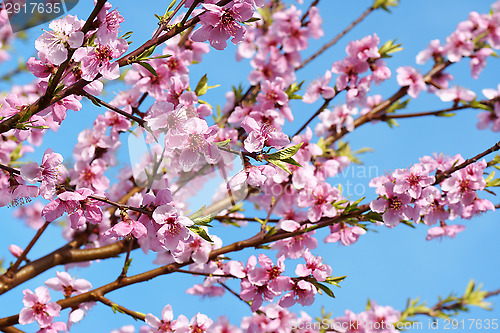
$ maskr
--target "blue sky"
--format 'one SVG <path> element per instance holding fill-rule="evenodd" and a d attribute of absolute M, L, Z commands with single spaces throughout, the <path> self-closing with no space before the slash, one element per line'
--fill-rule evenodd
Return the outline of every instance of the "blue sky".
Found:
<path fill-rule="evenodd" d="M 318 232 L 319 248 L 314 251 L 332 266 L 335 275 L 349 275 L 335 291 L 336 299 L 320 296 L 312 307 L 295 306 L 294 311 L 304 310 L 314 317 L 320 313 L 321 307 L 339 317 L 346 308 L 358 312 L 364 310 L 367 298 L 403 310 L 408 297 L 420 297 L 431 305 L 437 302 L 437 295 L 446 296 L 451 292 L 462 293 L 471 277 L 489 290 L 500 288 L 500 271 L 496 254 L 500 249 L 497 233 L 498 216 L 494 211 L 469 221 L 458 221 L 468 228 L 454 239 L 425 241 L 426 227 L 409 228 L 401 225 L 393 229 L 382 227 L 364 236 L 354 245 L 346 247 L 335 244 L 322 244 L 326 231 Z M 400 121 L 400 127 L 390 129 L 385 123 L 367 124 L 345 137 L 354 148 L 371 147 L 375 151 L 362 156 L 363 166 L 380 174 L 418 162 L 418 158 L 436 152 L 451 155 L 458 153 L 467 158 L 485 150 L 498 141 L 498 135 L 490 131 L 478 131 L 475 126 L 477 110 L 463 112 L 452 118 L 433 117 Z M 298 80 L 309 81 L 323 74 L 333 62 L 345 56 L 345 47 L 348 41 L 376 33 L 383 42 L 397 38 L 405 49 L 386 61 L 394 74 L 398 66 L 415 65 L 415 55 L 433 39 L 444 39 L 471 10 L 487 13 L 492 1 L 437 0 L 404 1 L 390 14 L 380 11 L 373 13 L 349 35 L 297 74 Z M 201 299 L 184 293 L 192 284 L 202 282 L 202 278 L 172 275 L 158 278 L 150 282 L 109 294 L 109 298 L 117 303 L 141 312 L 159 315 L 164 305 L 172 304 L 175 315 L 183 314 L 190 317 L 201 311 L 213 318 L 224 314 L 236 325 L 241 317 L 250 315 L 249 307 L 228 294 L 219 299 Z M 213 105 L 225 103 L 224 93 L 241 82 L 247 88 L 246 76 L 251 68 L 246 60 L 238 64 L 234 59 L 235 46 L 230 45 L 224 52 L 211 50 L 202 63 L 191 67 L 191 82 L 196 83 L 203 74 L 208 73 L 209 85 L 220 84 L 219 88 L 210 90 L 204 99 Z M 38 161 L 47 146 L 67 157 L 71 156 L 77 133 L 90 126 L 97 115 L 105 111 L 87 103 L 81 112 L 70 112 L 58 133 L 47 133 L 44 145 L 28 158 Z M 126 20 L 122 25 L 122 32 L 135 31 L 131 39 L 136 47 L 149 37 L 157 25 L 153 13 L 162 14 L 168 3 L 158 5 L 159 1 L 145 0 L 139 5 L 128 1 L 114 2 Z M 372 3 L 367 0 L 344 2 L 321 0 L 319 6 L 324 22 L 325 37 L 312 43 L 308 52 L 314 51 L 340 31 Z M 481 89 L 497 87 L 500 60 L 491 58 L 486 69 L 477 80 L 471 80 L 467 62 L 452 66 L 449 71 L 455 78 L 454 83 L 472 89 L 482 98 Z M 126 324 L 136 324 L 131 318 L 121 314 L 114 314 L 110 308 L 98 304 L 81 324 L 74 326 L 72 332 L 108 331 Z M 4 229 L 0 236 L 0 257 L 10 258 L 6 248 L 11 242 L 24 247 L 35 232 L 11 217 L 11 209 L 0 208 Z M 124 258 L 120 258 L 97 262 L 89 269 L 72 269 L 70 273 L 89 280 L 97 287 L 117 277 Z M 21 295 L 23 288 L 33 289 L 55 274 L 55 268 L 2 296 L 0 317 L 14 314 L 22 308 Z M 51 226 L 29 257 L 40 256 L 63 244 L 58 227 Z M 435 96 L 425 93 L 419 99 L 410 103 L 407 112 L 429 111 L 449 107 Z M 322 103 L 307 105 L 297 101 L 292 109 L 297 120 L 285 129 L 292 134 Z M 41 32 L 39 26 L 28 30 L 28 41 L 16 43 L 14 61 L 19 54 L 28 57 L 34 53 L 33 41 Z M 221 235 L 225 244 L 245 237 L 258 230 L 217 227 L 212 231 Z M 367 201 L 376 197 L 374 191 L 367 186 L 369 178 L 348 176 L 332 179 L 333 184 L 350 182 L 363 185 Z M 135 274 L 148 269 L 153 258 L 136 251 L 130 273 Z M 492 300 L 498 308 L 491 312 L 475 309 L 457 319 L 499 318 L 498 298 Z M 70 13 L 84 19 L 90 13 L 92 2 L 82 0 Z M 394 79 L 374 89 L 387 98 L 399 88 Z M 112 84 L 102 99 L 110 101 L 123 84 Z M 120 165 L 128 164 L 127 148 L 123 146 L 120 153 Z M 244 260 L 255 251 L 246 250 L 231 257 Z M 291 260 L 288 268 L 293 269 L 302 260 Z M 482 195 L 497 204 L 499 200 L 489 195 Z M 418 67 L 423 73 L 431 67 L 427 65 Z M 0 82 L 2 92 L 9 85 Z M 429 319 L 422 318 L 425 328 Z M 238 284 L 229 284 L 238 291 Z M 0 71 L 7 69 L 9 65 L 3 65 Z M 445 332 L 440 329 L 432 332 Z"/>

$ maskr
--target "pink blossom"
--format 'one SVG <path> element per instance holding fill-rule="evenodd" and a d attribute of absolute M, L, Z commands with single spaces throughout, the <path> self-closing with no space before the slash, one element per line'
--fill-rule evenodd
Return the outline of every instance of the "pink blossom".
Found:
<path fill-rule="evenodd" d="M 423 188 L 420 199 L 416 203 L 421 215 L 423 215 L 423 222 L 428 225 L 432 225 L 439 221 L 446 221 L 449 217 L 449 212 L 445 209 L 445 205 L 448 203 L 446 199 L 442 197 L 441 192 L 434 186 Z"/>
<path fill-rule="evenodd" d="M 103 233 L 103 237 L 108 238 L 106 237 L 119 238 L 126 237 L 132 235 L 137 239 L 139 239 L 143 237 L 147 234 L 147 230 L 145 226 L 141 222 L 132 220 L 129 216 L 125 216 L 122 221 L 119 222 L 105 232 Z"/>
<path fill-rule="evenodd" d="M 431 240 L 435 238 L 441 238 L 445 236 L 452 238 L 453 238 L 460 232 L 464 231 L 466 227 L 463 225 L 450 225 L 442 224 L 442 226 L 430 228 L 428 231 L 427 235 L 426 240 Z"/>
<path fill-rule="evenodd" d="M 120 57 L 128 48 L 128 43 L 123 39 L 118 39 L 106 44 L 99 44 L 95 47 L 83 47 L 78 49 L 74 54 L 75 61 L 80 62 L 81 60 L 82 68 L 82 78 L 88 81 L 93 81 L 98 74 L 100 74 L 105 78 L 111 80 L 117 79 L 120 75 L 119 66 L 117 62 L 111 62 L 111 60 Z"/>
<path fill-rule="evenodd" d="M 79 31 L 84 26 L 84 21 L 80 20 L 75 16 L 68 15 L 66 17 L 53 21 L 49 24 L 49 28 L 54 31 L 48 31 L 41 35 L 35 42 L 35 47 L 39 52 L 43 53 L 50 62 L 56 65 L 62 64 L 66 59 L 68 54 L 67 45 L 71 48 L 75 49 L 81 46 L 83 42 L 84 36 L 83 32 Z"/>
<path fill-rule="evenodd" d="M 332 72 L 327 70 L 322 78 L 313 81 L 310 86 L 307 90 L 302 99 L 303 103 L 314 103 L 318 99 L 320 95 L 325 99 L 332 99 L 335 95 L 335 88 L 328 86 L 331 80 L 332 76 Z"/>
<path fill-rule="evenodd" d="M 123 17 L 116 9 L 112 11 L 108 12 L 105 9 L 106 5 L 98 14 L 98 18 L 100 22 L 100 25 L 96 32 L 96 38 L 100 43 L 105 44 L 117 39 L 120 27 L 120 23 L 125 21 Z"/>
<path fill-rule="evenodd" d="M 166 249 L 173 250 L 178 246 L 179 242 L 187 240 L 190 235 L 189 231 L 187 227 L 193 224 L 193 221 L 186 217 L 180 215 L 177 209 L 169 204 L 165 204 L 156 208 L 152 216 L 155 222 L 156 222 L 162 226 L 158 231 L 158 235 L 161 236 L 160 241 L 165 247 Z"/>
<path fill-rule="evenodd" d="M 398 74 L 397 79 L 398 84 L 403 87 L 408 86 L 408 94 L 413 98 L 417 98 L 420 92 L 426 90 L 426 85 L 424 80 L 421 74 L 417 72 L 417 70 L 409 66 L 400 67 L 396 70 Z"/>
<path fill-rule="evenodd" d="M 371 324 L 368 324 L 365 331 L 367 333 L 396 333 L 400 331 L 393 325 L 398 322 L 401 316 L 401 313 L 390 306 L 382 306 L 378 305 L 375 301 L 370 301 L 370 309 L 364 313 L 366 313 L 366 322 Z"/>
<path fill-rule="evenodd" d="M 249 4 L 245 2 L 234 2 L 222 7 L 212 4 L 204 4 L 202 5 L 207 11 L 200 16 L 202 26 L 192 34 L 191 39 L 196 42 L 202 42 L 209 40 L 212 47 L 219 50 L 223 50 L 227 45 L 227 39 L 231 38 L 234 45 L 243 40 L 245 29 L 238 23 L 244 22 L 250 19 L 254 12 L 254 8 Z"/>
<path fill-rule="evenodd" d="M 307 233 L 302 234 L 292 237 L 280 240 L 270 245 L 272 249 L 278 249 L 277 257 L 285 256 L 294 259 L 300 258 L 309 249 L 315 249 L 317 246 L 317 240 L 313 236 L 316 231 L 312 231 Z M 299 223 L 292 220 L 282 220 L 277 224 L 276 228 L 284 230 L 288 232 L 293 232 L 298 230 L 307 228 L 308 227 L 307 223 L 301 226 Z M 288 215 L 287 218 L 291 218 Z"/>
<path fill-rule="evenodd" d="M 425 156 L 419 159 L 421 164 L 426 168 L 429 173 L 435 170 L 442 171 L 446 171 L 456 164 L 457 165 L 464 161 L 463 157 L 459 154 L 452 157 L 445 155 L 441 153 L 439 154 L 434 153 L 432 157 L 430 156 Z"/>
<path fill-rule="evenodd" d="M 50 288 L 54 290 L 63 292 L 65 297 L 72 297 L 70 296 L 81 294 L 90 290 L 92 286 L 90 282 L 84 279 L 76 279 L 72 277 L 66 272 L 56 272 L 57 277 L 51 278 L 45 281 L 45 285 Z"/>
<path fill-rule="evenodd" d="M 405 193 L 399 194 L 394 193 L 394 184 L 390 183 L 383 187 L 383 196 L 375 200 L 370 202 L 370 208 L 376 212 L 383 213 L 382 218 L 387 227 L 393 227 L 399 224 L 400 220 L 407 220 L 415 217 L 415 209 L 409 205 L 411 201 L 411 196 Z"/>
<path fill-rule="evenodd" d="M 416 63 L 421 65 L 426 63 L 431 57 L 435 59 L 436 60 L 442 57 L 443 49 L 442 45 L 441 47 L 440 45 L 440 41 L 437 39 L 431 41 L 428 47 L 424 50 L 418 53 L 416 57 Z"/>
<path fill-rule="evenodd" d="M 399 169 L 395 171 L 392 175 L 395 180 L 394 193 L 401 194 L 407 192 L 412 198 L 417 199 L 420 197 L 422 189 L 423 188 L 432 184 L 435 180 L 435 176 L 430 176 L 423 166 L 419 164 L 415 164 L 409 169 Z"/>
<path fill-rule="evenodd" d="M 240 328 L 230 324 L 230 323 L 225 316 L 220 316 L 222 317 L 218 317 L 217 321 L 210 327 L 209 332 L 212 333 L 243 333 L 243 332 Z"/>
<path fill-rule="evenodd" d="M 264 123 L 259 125 L 253 118 L 249 117 L 245 117 L 241 124 L 241 125 L 245 130 L 248 134 L 248 137 L 245 139 L 244 144 L 245 149 L 249 152 L 259 152 L 266 146 L 270 146 L 279 149 L 285 146 L 290 143 L 288 136 L 282 132 L 275 129 L 268 124 Z"/>
<path fill-rule="evenodd" d="M 359 112 L 357 108 L 352 108 L 345 104 L 342 105 L 335 107 L 331 111 L 327 109 L 322 112 L 319 116 L 321 122 L 316 126 L 315 130 L 315 134 L 319 136 L 322 135 L 328 134 L 333 131 L 340 133 L 343 126 L 349 131 L 354 131 L 354 120 L 353 115 L 355 115 Z"/>
<path fill-rule="evenodd" d="M 456 86 L 448 89 L 442 89 L 437 91 L 436 94 L 443 102 L 447 102 L 452 101 L 455 103 L 459 103 L 461 101 L 471 102 L 476 98 L 476 94 L 472 91 L 468 89 Z"/>
<path fill-rule="evenodd" d="M 174 332 L 177 330 L 181 333 L 180 327 L 181 329 L 182 324 L 188 321 L 187 317 L 180 315 L 178 320 L 174 320 L 173 312 L 171 305 L 166 305 L 162 311 L 162 319 L 157 318 L 157 317 L 150 313 L 146 314 L 145 322 L 153 328 L 154 332 L 163 333 Z M 187 332 L 186 330 L 181 332 Z"/>
<path fill-rule="evenodd" d="M 337 215 L 337 209 L 331 204 L 341 198 L 340 192 L 337 188 L 333 187 L 328 183 L 322 183 L 317 185 L 311 190 L 301 192 L 298 199 L 299 207 L 309 207 L 308 218 L 311 222 L 318 222 L 323 216 L 328 217 L 333 217 Z"/>
<path fill-rule="evenodd" d="M 203 314 L 198 313 L 191 319 L 189 329 L 190 327 L 189 333 L 206 333 L 211 325 L 213 324 L 213 321 L 207 316 Z"/>
<path fill-rule="evenodd" d="M 42 328 L 49 326 L 52 322 L 54 317 L 58 316 L 61 309 L 61 306 L 54 302 L 50 302 L 51 297 L 47 288 L 42 286 L 35 289 L 35 293 L 28 289 L 23 290 L 24 299 L 23 300 L 24 307 L 19 314 L 19 324 L 24 325 L 34 322 L 36 320 Z"/>
<path fill-rule="evenodd" d="M 484 68 L 485 68 L 486 64 L 486 58 L 492 55 L 495 52 L 490 48 L 483 48 L 471 55 L 470 65 L 471 69 L 471 74 L 474 79 L 477 79 Z"/>
<path fill-rule="evenodd" d="M 309 22 L 307 23 L 307 27 L 312 37 L 316 39 L 320 38 L 324 35 L 324 31 L 321 27 L 322 21 L 322 19 L 319 13 L 319 9 L 315 6 L 313 6 L 309 8 Z"/>
<path fill-rule="evenodd" d="M 38 57 L 39 55 L 40 61 L 34 57 L 30 57 L 26 64 L 28 70 L 34 75 L 39 78 L 45 78 L 56 72 L 57 68 L 56 66 L 46 59 L 45 53 L 39 52 Z"/>
<path fill-rule="evenodd" d="M 48 325 L 49 326 L 44 327 L 37 331 L 37 333 L 56 333 L 62 331 L 67 331 L 68 327 L 67 326 L 64 322 L 54 322 Z"/>
<path fill-rule="evenodd" d="M 19 258 L 24 251 L 23 249 L 18 246 L 14 244 L 10 244 L 8 248 L 9 251 L 14 257 Z"/>
<path fill-rule="evenodd" d="M 257 96 L 257 102 L 259 102 L 262 108 L 267 109 L 271 109 L 277 106 L 283 106 L 288 104 L 288 97 L 285 91 L 286 85 L 282 78 L 277 78 L 275 81 L 271 82 L 267 80 L 263 80 L 261 83 L 261 92 Z"/>
<path fill-rule="evenodd" d="M 366 61 L 371 58 L 371 59 L 375 59 L 380 58 L 380 55 L 378 47 L 380 40 L 376 34 L 372 36 L 366 36 L 360 40 L 357 40 L 349 42 L 346 48 L 346 52 L 349 57 L 357 59 L 361 61 Z"/>
<path fill-rule="evenodd" d="M 483 177 L 483 170 L 486 166 L 486 163 L 484 160 L 471 164 L 466 167 L 455 172 L 448 178 L 441 183 L 441 188 L 446 194 L 449 203 L 456 203 L 460 202 L 464 205 L 468 205 L 472 203 L 476 197 L 476 191 L 484 189 L 486 183 Z"/>
<path fill-rule="evenodd" d="M 325 243 L 334 243 L 340 241 L 342 245 L 347 246 L 354 244 L 358 240 L 360 236 L 366 233 L 364 229 L 358 226 L 349 226 L 344 223 L 338 223 L 330 226 L 330 234 L 324 240 Z"/>
<path fill-rule="evenodd" d="M 444 54 L 448 57 L 449 61 L 454 62 L 461 61 L 462 57 L 466 57 L 472 55 L 475 47 L 475 44 L 473 40 L 473 36 L 470 32 L 464 31 L 456 31 L 446 38 L 447 42 L 443 49 Z"/>
<path fill-rule="evenodd" d="M 285 267 L 284 263 L 285 257 L 279 257 L 275 266 L 270 258 L 263 254 L 259 254 L 258 261 L 261 266 L 256 268 L 248 273 L 248 279 L 253 285 L 261 286 L 269 284 L 270 288 L 275 291 L 278 292 L 286 288 L 289 277 L 281 276 L 284 271 Z"/>
<path fill-rule="evenodd" d="M 306 260 L 306 264 L 301 264 L 297 265 L 295 272 L 299 277 L 306 277 L 311 275 L 318 281 L 325 281 L 327 277 L 328 277 L 332 274 L 332 270 L 330 266 L 326 264 L 322 263 L 322 258 L 318 256 L 319 257 L 314 257 L 307 249 L 302 257 Z"/>
<path fill-rule="evenodd" d="M 220 157 L 220 151 L 215 144 L 215 140 L 218 129 L 217 125 L 208 126 L 207 122 L 203 119 L 195 117 L 187 121 L 183 129 L 184 133 L 170 137 L 166 136 L 166 147 L 168 142 L 173 147 L 181 149 L 181 152 L 179 158 L 179 163 L 183 170 L 186 172 L 192 169 L 201 158 L 204 158 L 207 163 L 215 165 Z M 170 138 L 174 139 L 167 141 Z"/>
<path fill-rule="evenodd" d="M 56 190 L 55 187 L 59 181 L 59 177 L 61 170 L 61 164 L 63 159 L 61 155 L 52 151 L 49 147 L 45 152 L 40 166 L 35 162 L 24 165 L 21 168 L 21 177 L 28 182 L 33 183 L 41 181 L 40 192 L 45 199 L 49 199 L 54 195 Z"/>
<path fill-rule="evenodd" d="M 102 220 L 102 212 L 96 201 L 88 197 L 94 193 L 89 189 L 83 188 L 74 192 L 68 191 L 58 194 L 58 198 L 46 204 L 42 211 L 42 216 L 49 222 L 53 221 L 64 214 L 64 211 L 70 215 L 71 227 L 74 229 L 80 229 L 85 223 L 87 221 L 94 224 L 99 224 Z"/>
<path fill-rule="evenodd" d="M 76 185 L 77 188 L 90 188 L 98 193 L 102 193 L 109 188 L 110 181 L 104 174 L 107 168 L 105 160 L 100 159 L 96 159 L 89 164 L 84 161 L 77 161 L 71 173 L 71 178 L 70 185 Z"/>
<path fill-rule="evenodd" d="M 314 301 L 314 297 L 317 291 L 315 286 L 309 282 L 303 280 L 293 281 L 291 288 L 291 292 L 284 295 L 279 301 L 279 305 L 283 307 L 290 307 L 297 303 L 302 304 L 300 305 L 306 306 L 311 305 Z"/>

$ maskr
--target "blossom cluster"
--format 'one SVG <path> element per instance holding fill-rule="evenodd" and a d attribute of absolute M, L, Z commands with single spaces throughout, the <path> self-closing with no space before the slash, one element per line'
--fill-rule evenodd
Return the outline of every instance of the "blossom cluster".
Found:
<path fill-rule="evenodd" d="M 454 237 L 456 233 L 461 231 L 466 227 L 458 225 L 447 225 L 444 221 L 459 218 L 469 219 L 476 215 L 489 210 L 495 210 L 494 206 L 489 200 L 478 198 L 477 191 L 485 190 L 486 182 L 482 175 L 488 163 L 484 160 L 470 164 L 448 175 L 453 166 L 466 162 L 459 154 L 452 157 L 436 154 L 432 156 L 424 156 L 419 162 L 408 169 L 398 169 L 392 173 L 375 178 L 370 182 L 370 186 L 375 187 L 379 198 L 371 202 L 370 206 L 373 211 L 381 213 L 384 224 L 391 228 L 397 225 L 402 221 L 412 220 L 416 223 L 422 222 L 429 226 L 435 224 L 439 221 L 441 225 L 437 227 L 429 228 L 427 240 L 443 235 Z M 443 180 L 435 181 L 443 175 L 445 176 Z M 436 175 L 431 174 L 436 171 Z"/>

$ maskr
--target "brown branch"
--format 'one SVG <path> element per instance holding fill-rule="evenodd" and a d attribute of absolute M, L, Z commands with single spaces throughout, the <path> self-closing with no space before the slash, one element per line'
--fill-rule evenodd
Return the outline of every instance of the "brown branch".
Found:
<path fill-rule="evenodd" d="M 33 278 L 53 267 L 70 263 L 84 262 L 92 260 L 105 259 L 116 256 L 127 251 L 128 246 L 126 241 L 119 241 L 109 245 L 97 248 L 79 249 L 82 245 L 86 243 L 88 238 L 88 234 L 82 234 L 81 236 L 49 254 L 37 260 L 32 261 L 21 268 L 10 278 L 4 275 L 0 277 L 0 295 L 5 293 L 15 287 Z M 138 248 L 137 242 L 134 242 L 134 248 Z"/>
<path fill-rule="evenodd" d="M 303 26 L 307 23 L 305 22 L 309 14 L 310 9 L 313 7 L 317 6 L 320 0 L 313 0 L 308 9 L 303 15 L 301 19 L 301 25 Z"/>
<path fill-rule="evenodd" d="M 97 301 L 97 295 L 103 295 L 126 286 L 147 281 L 156 277 L 172 273 L 183 267 L 192 263 L 192 260 L 181 264 L 177 263 L 170 264 L 148 271 L 132 276 L 115 281 L 83 294 L 60 300 L 57 302 L 63 309 L 77 305 L 86 302 L 93 301 Z M 358 207 L 360 210 L 332 218 L 327 218 L 316 224 L 313 227 L 295 231 L 290 233 L 281 230 L 266 238 L 266 234 L 261 232 L 249 239 L 231 244 L 222 248 L 211 251 L 209 256 L 209 260 L 213 260 L 219 256 L 228 253 L 242 250 L 242 249 L 254 247 L 281 239 L 287 238 L 302 234 L 318 228 L 328 226 L 345 220 L 361 214 L 369 210 L 368 205 Z M 8 317 L 0 318 L 0 328 L 14 325 L 18 323 L 18 315 Z"/>
<path fill-rule="evenodd" d="M 23 331 L 12 326 L 8 326 L 10 327 L 0 328 L 1 333 L 2 332 L 7 333 L 25 333 L 25 331 Z"/>
<path fill-rule="evenodd" d="M 410 118 L 426 116 L 440 116 L 442 117 L 444 113 L 455 111 L 467 109 L 472 107 L 468 104 L 464 105 L 440 110 L 424 112 L 413 113 L 401 114 L 389 114 L 385 113 L 378 116 L 373 117 L 373 119 L 379 119 L 383 121 L 385 121 L 389 119 L 397 119 Z"/>
<path fill-rule="evenodd" d="M 200 272 L 193 271 L 180 269 L 177 269 L 176 272 L 194 275 L 210 277 L 232 278 L 234 278 L 234 276 L 233 275 L 225 274 L 216 274 Z"/>
<path fill-rule="evenodd" d="M 438 184 L 444 180 L 444 179 L 449 177 L 452 173 L 460 169 L 462 169 L 471 164 L 476 162 L 480 159 L 489 154 L 496 151 L 500 150 L 500 141 L 494 145 L 490 148 L 483 152 L 469 159 L 468 159 L 462 163 L 444 172 L 437 174 L 436 179 L 434 185 Z"/>

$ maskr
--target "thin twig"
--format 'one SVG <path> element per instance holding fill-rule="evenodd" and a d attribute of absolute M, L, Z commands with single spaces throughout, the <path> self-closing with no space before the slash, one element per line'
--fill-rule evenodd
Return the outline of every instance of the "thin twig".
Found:
<path fill-rule="evenodd" d="M 97 294 L 98 295 L 95 295 L 96 300 L 112 308 L 114 312 L 118 311 L 128 315 L 136 319 L 143 321 L 145 321 L 145 314 L 135 311 L 126 308 L 113 302 L 107 298 L 101 295 Z"/>
<path fill-rule="evenodd" d="M 143 128 L 146 122 L 142 119 L 126 112 L 102 100 L 97 97 L 90 94 L 82 90 L 82 95 L 92 101 L 102 105 L 103 106 L 104 106 L 110 110 L 115 112 L 127 118 L 136 121 Z"/>
<path fill-rule="evenodd" d="M 320 55 L 324 52 L 329 48 L 334 45 L 344 36 L 364 19 L 368 15 L 376 9 L 372 6 L 366 10 L 354 21 L 347 27 L 333 38 L 330 42 L 327 43 L 312 55 L 305 60 L 297 67 L 296 66 L 296 71 L 301 69 Z"/>
<path fill-rule="evenodd" d="M 37 231 L 35 235 L 28 245 L 21 254 L 13 265 L 9 267 L 6 273 L 7 278 L 12 278 L 13 275 L 17 270 L 20 264 L 26 259 L 27 255 L 32 248 L 39 239 L 50 223 L 51 222 L 45 222 L 43 226 L 39 229 Z"/>

